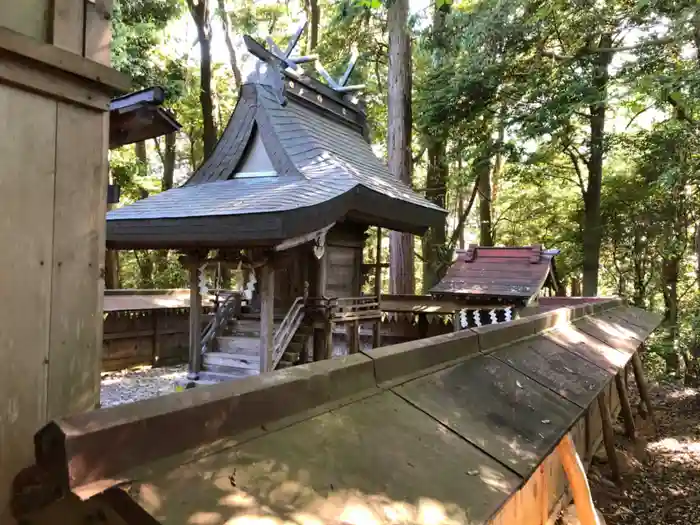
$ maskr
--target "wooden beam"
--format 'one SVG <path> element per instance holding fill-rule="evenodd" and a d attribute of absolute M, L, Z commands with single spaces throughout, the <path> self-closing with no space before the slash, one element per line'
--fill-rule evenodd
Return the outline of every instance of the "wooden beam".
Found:
<path fill-rule="evenodd" d="M 611 415 L 605 397 L 605 390 L 597 398 L 601 418 L 603 434 L 603 440 L 607 456 L 613 479 L 618 485 L 622 482 L 617 455 L 614 444 L 614 433 Z"/>
<path fill-rule="evenodd" d="M 274 347 L 273 343 L 274 331 L 274 269 L 272 264 L 267 264 L 261 267 L 259 282 L 261 303 L 260 316 L 261 323 L 260 330 L 260 372 L 263 373 L 271 370 Z"/>
<path fill-rule="evenodd" d="M 0 26 L 0 49 L 29 59 L 49 67 L 89 80 L 97 90 L 101 90 L 109 94 L 123 93 L 131 89 L 131 78 L 115 70 L 49 44 L 40 42 L 28 36 L 20 34 Z"/>
<path fill-rule="evenodd" d="M 335 221 L 333 223 L 325 227 L 307 234 L 288 239 L 279 244 L 274 247 L 274 251 L 283 251 L 310 242 L 327 233 L 335 224 Z"/>
<path fill-rule="evenodd" d="M 623 368 L 615 377 L 615 381 L 618 394 L 620 400 L 621 410 L 627 436 L 631 441 L 636 441 L 636 432 L 634 420 L 628 394 L 625 383 L 623 378 L 626 368 Z"/>
<path fill-rule="evenodd" d="M 569 435 L 566 435 L 557 446 L 557 452 L 565 472 L 570 484 L 577 513 L 581 525 L 602 525 L 593 503 L 585 469 L 573 443 Z"/>
<path fill-rule="evenodd" d="M 189 256 L 187 263 L 189 273 L 190 301 L 189 318 L 190 322 L 189 331 L 189 352 L 188 371 L 187 378 L 190 380 L 197 380 L 199 375 L 201 363 L 201 332 L 202 330 L 200 317 L 201 311 L 201 296 L 199 288 L 200 262 L 199 258 L 195 256 Z"/>
<path fill-rule="evenodd" d="M 636 383 L 642 400 L 645 404 L 654 428 L 658 432 L 657 424 L 654 415 L 647 383 L 645 376 L 642 362 L 638 352 L 635 352 L 632 358 L 632 365 Z"/>

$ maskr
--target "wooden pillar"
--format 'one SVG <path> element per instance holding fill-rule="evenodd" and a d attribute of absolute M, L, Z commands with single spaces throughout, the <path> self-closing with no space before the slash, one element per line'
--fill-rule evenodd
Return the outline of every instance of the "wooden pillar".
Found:
<path fill-rule="evenodd" d="M 381 309 L 381 281 L 382 280 L 381 263 L 382 229 L 377 227 L 376 258 L 374 292 Z M 373 325 L 373 342 L 372 344 L 373 348 L 377 348 L 381 346 L 381 317 Z"/>
<path fill-rule="evenodd" d="M 557 446 L 557 452 L 560 459 L 570 485 L 579 520 L 582 525 L 600 525 L 601 523 L 594 507 L 588 482 L 585 469 L 573 443 L 569 435 L 566 435 Z"/>
<path fill-rule="evenodd" d="M 188 258 L 187 264 L 189 272 L 190 301 L 189 320 L 189 358 L 187 379 L 197 381 L 201 366 L 201 337 L 202 333 L 201 318 L 201 296 L 199 288 L 200 264 L 200 260 L 198 256 L 193 255 Z"/>
<path fill-rule="evenodd" d="M 621 484 L 621 478 L 617 455 L 615 450 L 614 441 L 614 434 L 611 415 L 605 397 L 605 392 L 602 392 L 597 399 L 601 418 L 603 434 L 603 440 L 613 479 L 617 484 Z"/>
<path fill-rule="evenodd" d="M 260 330 L 260 372 L 263 373 L 272 370 L 274 327 L 274 268 L 271 261 L 262 266 L 258 283 L 260 287 L 260 296 L 261 300 L 260 317 L 261 321 Z"/>
<path fill-rule="evenodd" d="M 615 381 L 621 406 L 621 410 L 625 427 L 626 433 L 629 439 L 636 442 L 636 432 L 634 420 L 628 394 L 623 376 L 626 370 L 626 367 L 615 376 Z"/>
<path fill-rule="evenodd" d="M 461 329 L 460 322 L 460 312 L 458 311 L 454 313 L 453 314 L 452 318 L 453 326 L 453 331 L 458 333 Z"/>
<path fill-rule="evenodd" d="M 160 356 L 160 326 L 159 319 L 163 310 L 152 310 L 153 320 L 153 338 L 152 343 L 153 347 L 152 356 L 152 366 L 157 366 Z"/>
<path fill-rule="evenodd" d="M 359 335 L 360 325 L 359 320 L 356 320 L 351 323 L 346 324 L 346 330 L 348 342 L 348 354 L 352 354 L 360 352 L 360 333 Z"/>
<path fill-rule="evenodd" d="M 635 352 L 632 358 L 632 363 L 635 379 L 641 398 L 644 402 L 655 429 L 658 430 L 654 415 L 647 384 L 641 359 L 638 352 Z"/>
<path fill-rule="evenodd" d="M 326 359 L 328 354 L 333 352 L 328 352 L 326 347 L 330 338 L 332 346 L 332 328 L 327 319 L 327 312 L 324 312 L 323 327 L 318 327 L 314 328 L 313 347 L 314 361 Z M 314 257 L 315 261 L 315 272 L 314 295 L 319 298 L 325 297 L 327 288 L 327 257 L 324 249 L 320 257 Z"/>

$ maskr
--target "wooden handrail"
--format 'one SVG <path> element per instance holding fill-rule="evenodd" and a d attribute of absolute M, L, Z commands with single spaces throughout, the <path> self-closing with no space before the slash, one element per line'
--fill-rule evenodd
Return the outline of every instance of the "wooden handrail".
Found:
<path fill-rule="evenodd" d="M 203 331 L 201 341 L 201 352 L 203 353 L 211 350 L 211 346 L 216 338 L 219 336 L 227 320 L 240 311 L 241 296 L 237 293 L 232 293 L 220 304 L 213 317 Z"/>
<path fill-rule="evenodd" d="M 305 297 L 297 297 L 287 313 L 281 324 L 275 332 L 273 338 L 273 356 L 271 369 L 274 370 L 279 363 L 287 347 L 291 341 L 303 320 L 305 312 Z"/>

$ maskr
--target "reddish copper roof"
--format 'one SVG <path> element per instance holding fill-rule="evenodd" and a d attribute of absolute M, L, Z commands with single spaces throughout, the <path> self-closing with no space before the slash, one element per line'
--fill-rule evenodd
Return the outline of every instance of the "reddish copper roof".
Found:
<path fill-rule="evenodd" d="M 467 299 L 476 299 L 482 302 L 486 300 L 497 302 L 516 302 L 526 304 L 538 295 L 553 270 L 553 258 L 559 250 L 543 250 L 541 245 L 522 247 L 479 247 L 471 244 L 468 250 L 457 252 L 458 257 L 448 270 L 445 277 L 429 292 L 435 296 L 447 295 Z"/>

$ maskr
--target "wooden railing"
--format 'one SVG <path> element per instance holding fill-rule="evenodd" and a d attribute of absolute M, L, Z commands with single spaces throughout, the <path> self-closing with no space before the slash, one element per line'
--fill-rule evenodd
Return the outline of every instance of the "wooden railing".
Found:
<path fill-rule="evenodd" d="M 241 295 L 238 293 L 230 293 L 218 307 L 214 314 L 213 318 L 203 331 L 201 342 L 201 349 L 202 353 L 210 351 L 214 342 L 221 334 L 229 322 L 240 315 L 241 307 Z"/>
<path fill-rule="evenodd" d="M 274 334 L 273 339 L 273 356 L 271 369 L 274 370 L 276 368 L 295 334 L 303 321 L 305 313 L 305 301 L 304 297 L 298 297 L 293 303 L 282 322 Z"/>
<path fill-rule="evenodd" d="M 330 314 L 330 320 L 335 323 L 341 323 L 366 320 L 375 320 L 381 318 L 380 304 L 377 297 L 373 296 L 364 296 L 362 297 L 336 298 L 329 300 Z"/>

